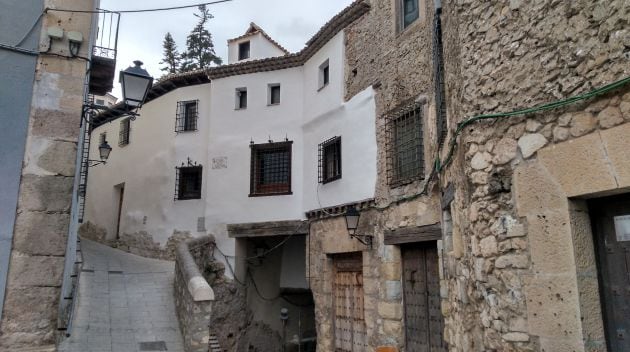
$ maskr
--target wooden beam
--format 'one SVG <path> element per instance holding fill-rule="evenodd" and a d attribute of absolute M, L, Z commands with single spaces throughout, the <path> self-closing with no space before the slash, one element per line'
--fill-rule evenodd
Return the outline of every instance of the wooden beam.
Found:
<path fill-rule="evenodd" d="M 236 238 L 265 237 L 276 236 L 299 235 L 304 235 L 308 234 L 308 228 L 307 221 L 299 220 L 290 220 L 288 221 L 278 221 L 254 223 L 228 224 L 227 227 L 229 237 Z"/>
<path fill-rule="evenodd" d="M 442 231 L 440 222 L 435 224 L 415 227 L 408 227 L 391 230 L 386 230 L 384 234 L 384 243 L 387 245 L 395 245 L 407 243 L 433 241 L 442 239 Z"/>

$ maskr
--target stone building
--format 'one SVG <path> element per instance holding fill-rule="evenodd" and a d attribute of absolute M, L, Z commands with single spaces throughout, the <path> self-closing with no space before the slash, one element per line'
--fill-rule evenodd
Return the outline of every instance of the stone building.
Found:
<path fill-rule="evenodd" d="M 0 28 L 0 115 L 0 138 L 2 142 L 0 153 L 0 292 L 0 351 L 54 351 L 57 339 L 67 327 L 67 314 L 71 305 L 75 258 L 75 243 L 72 239 L 72 210 L 76 203 L 77 177 L 77 146 L 80 141 L 82 108 L 89 80 L 87 70 L 95 32 L 95 16 L 90 13 L 59 12 L 53 9 L 68 9 L 84 11 L 95 11 L 99 1 L 58 0 L 54 1 L 1 1 Z"/>
<path fill-rule="evenodd" d="M 315 298 L 319 350 L 373 351 L 381 346 L 410 351 L 627 351 L 628 347 L 628 288 L 627 256 L 629 197 L 622 194 L 628 189 L 630 113 L 628 2 L 561 2 L 481 1 L 440 2 L 414 1 L 370 1 L 371 10 L 346 30 L 346 98 L 370 84 L 375 90 L 378 155 L 378 177 L 374 199 L 307 211 L 311 224 L 307 262 L 310 286 Z M 357 234 L 372 239 L 371 248 L 350 237 L 343 217 L 352 207 L 361 211 Z M 540 109 L 509 114 L 504 113 L 554 103 Z"/>

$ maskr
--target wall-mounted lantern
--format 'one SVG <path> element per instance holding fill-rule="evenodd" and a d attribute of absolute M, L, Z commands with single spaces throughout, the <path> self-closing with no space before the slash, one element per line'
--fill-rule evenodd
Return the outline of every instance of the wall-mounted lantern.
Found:
<path fill-rule="evenodd" d="M 152 85 L 153 79 L 146 70 L 142 68 L 143 62 L 138 60 L 132 62 L 136 65 L 133 67 L 131 66 L 120 72 L 119 79 L 122 88 L 123 100 L 127 106 L 134 108 L 140 108 L 143 104 Z"/>
<path fill-rule="evenodd" d="M 99 147 L 99 154 L 100 160 L 89 160 L 88 158 L 88 166 L 91 167 L 96 166 L 102 164 L 106 164 L 108 158 L 112 150 L 112 148 L 108 143 L 107 141 L 103 141 L 103 142 Z"/>
<path fill-rule="evenodd" d="M 344 215 L 345 217 L 347 229 L 349 234 L 351 238 L 356 238 L 357 240 L 371 249 L 372 247 L 372 243 L 373 237 L 370 235 L 366 235 L 356 234 L 356 230 L 357 230 L 360 217 L 360 212 L 353 206 L 347 209 Z"/>

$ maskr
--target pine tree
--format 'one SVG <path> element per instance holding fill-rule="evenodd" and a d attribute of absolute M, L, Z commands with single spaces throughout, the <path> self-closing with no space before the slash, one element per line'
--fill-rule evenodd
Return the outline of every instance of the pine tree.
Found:
<path fill-rule="evenodd" d="M 166 71 L 166 74 L 173 74 L 177 73 L 180 68 L 182 59 L 180 53 L 178 52 L 176 44 L 170 32 L 167 32 L 164 38 L 163 45 L 163 54 L 164 56 L 162 61 L 160 61 L 160 64 L 165 64 L 165 66 L 161 68 L 162 71 Z"/>
<path fill-rule="evenodd" d="M 213 18 L 209 11 L 204 4 L 198 7 L 200 14 L 195 14 L 195 17 L 199 18 L 199 21 L 187 38 L 187 49 L 182 55 L 183 61 L 181 67 L 181 71 L 184 72 L 211 67 L 212 63 L 219 65 L 222 63 L 222 59 L 216 56 L 211 34 L 205 27 L 208 21 Z"/>

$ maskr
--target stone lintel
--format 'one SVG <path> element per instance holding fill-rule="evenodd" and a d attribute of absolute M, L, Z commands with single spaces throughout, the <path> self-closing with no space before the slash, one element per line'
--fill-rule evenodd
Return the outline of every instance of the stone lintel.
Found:
<path fill-rule="evenodd" d="M 299 235 L 308 235 L 308 230 L 307 221 L 301 220 L 287 220 L 283 221 L 276 221 L 252 223 L 228 224 L 227 227 L 229 237 L 234 238 L 265 237 L 276 236 Z"/>
<path fill-rule="evenodd" d="M 435 224 L 422 226 L 401 228 L 390 230 L 386 230 L 384 233 L 384 243 L 387 245 L 393 245 L 418 242 L 433 241 L 442 239 L 442 230 L 440 222 Z"/>

